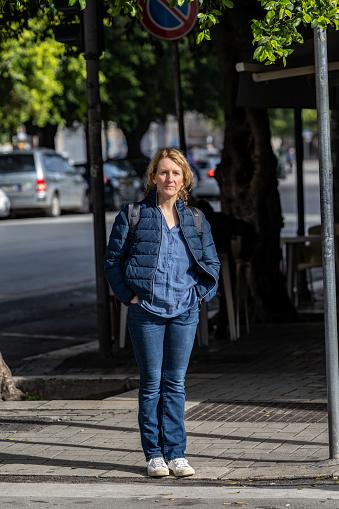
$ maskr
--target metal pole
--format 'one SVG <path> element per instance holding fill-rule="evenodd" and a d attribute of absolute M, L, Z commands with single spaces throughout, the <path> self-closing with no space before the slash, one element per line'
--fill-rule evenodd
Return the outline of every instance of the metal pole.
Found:
<path fill-rule="evenodd" d="M 305 233 L 304 210 L 304 196 L 303 173 L 303 150 L 302 127 L 302 118 L 301 109 L 294 109 L 294 128 L 295 138 L 296 160 L 296 169 L 297 191 L 297 199 L 298 221 L 298 226 L 297 235 L 302 237 Z"/>
<path fill-rule="evenodd" d="M 184 116 L 182 98 L 181 78 L 180 67 L 180 61 L 178 45 L 177 40 L 173 41 L 170 41 L 171 55 L 172 59 L 173 71 L 175 94 L 176 111 L 179 131 L 180 149 L 186 155 L 186 145 L 184 123 Z"/>
<path fill-rule="evenodd" d="M 91 171 L 91 183 L 93 214 L 97 297 L 99 349 L 103 355 L 108 355 L 112 352 L 111 321 L 109 291 L 108 285 L 104 274 L 103 259 L 106 247 L 106 232 L 102 153 L 101 136 L 101 125 L 102 127 L 99 81 L 99 30 L 98 23 L 97 0 L 87 0 L 83 18 L 84 26 L 84 35 L 87 78 L 88 124 L 89 159 Z"/>
<path fill-rule="evenodd" d="M 328 77 L 327 46 L 326 32 L 319 27 L 315 27 L 314 32 L 315 56 L 315 69 L 318 119 L 319 151 L 320 182 L 321 218 L 324 295 L 324 309 L 326 360 L 328 404 L 329 447 L 330 459 L 339 459 L 339 383 L 338 360 L 337 317 L 334 242 L 333 211 L 332 175 L 330 133 Z"/>

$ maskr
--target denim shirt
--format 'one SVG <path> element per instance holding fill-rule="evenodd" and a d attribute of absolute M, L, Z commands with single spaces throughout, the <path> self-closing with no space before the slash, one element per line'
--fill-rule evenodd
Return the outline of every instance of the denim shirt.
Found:
<path fill-rule="evenodd" d="M 144 300 L 140 299 L 138 304 L 146 310 L 164 318 L 171 318 L 179 315 L 191 308 L 197 301 L 197 295 L 194 287 L 198 279 L 198 275 L 195 269 L 195 261 L 187 245 L 179 224 L 169 229 L 165 219 L 162 215 L 162 239 L 157 269 L 154 280 L 154 291 L 152 304 Z"/>

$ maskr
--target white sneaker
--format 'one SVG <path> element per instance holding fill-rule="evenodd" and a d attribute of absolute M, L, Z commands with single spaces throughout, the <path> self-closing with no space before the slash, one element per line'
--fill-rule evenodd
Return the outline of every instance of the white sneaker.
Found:
<path fill-rule="evenodd" d="M 152 459 L 148 461 L 147 468 L 147 472 L 149 476 L 161 477 L 162 476 L 168 476 L 169 474 L 169 470 L 162 456 L 157 458 L 152 458 Z"/>
<path fill-rule="evenodd" d="M 170 471 L 171 472 L 176 476 L 189 476 L 195 474 L 195 470 L 189 465 L 188 461 L 184 458 L 177 458 L 172 460 L 168 463 L 168 467 Z"/>

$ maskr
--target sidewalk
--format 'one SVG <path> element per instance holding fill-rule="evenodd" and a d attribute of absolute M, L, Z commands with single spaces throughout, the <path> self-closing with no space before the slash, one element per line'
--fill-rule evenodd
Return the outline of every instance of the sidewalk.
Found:
<path fill-rule="evenodd" d="M 250 483 L 259 480 L 335 478 L 339 476 L 339 465 L 332 465 L 329 461 L 326 403 L 326 389 L 323 323 L 318 321 L 306 323 L 253 326 L 249 336 L 243 335 L 238 341 L 212 340 L 209 347 L 203 349 L 195 347 L 187 376 L 186 426 L 188 439 L 187 456 L 196 470 L 196 475 L 185 482 L 201 481 Z M 2 445 L 0 459 L 0 478 L 4 480 L 11 476 L 38 477 L 79 482 L 83 479 L 97 481 L 130 479 L 147 480 L 144 457 L 141 448 L 137 423 L 137 389 L 97 400 L 69 400 L 74 382 L 94 389 L 99 381 L 113 393 L 117 385 L 123 384 L 127 387 L 137 387 L 137 372 L 130 344 L 124 351 L 116 351 L 114 359 L 104 362 L 97 356 L 97 343 L 88 343 L 31 358 L 15 372 L 19 384 L 29 376 L 61 383 L 65 400 L 0 402 L 0 437 Z"/>

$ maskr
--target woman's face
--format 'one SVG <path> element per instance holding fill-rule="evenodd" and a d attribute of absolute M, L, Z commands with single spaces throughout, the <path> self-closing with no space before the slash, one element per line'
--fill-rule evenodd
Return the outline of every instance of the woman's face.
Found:
<path fill-rule="evenodd" d="M 159 197 L 163 200 L 167 200 L 172 198 L 176 199 L 181 187 L 183 183 L 183 172 L 180 166 L 175 163 L 172 159 L 168 158 L 164 158 L 159 161 L 157 168 L 156 174 L 153 178 L 153 183 L 156 184 Z"/>

